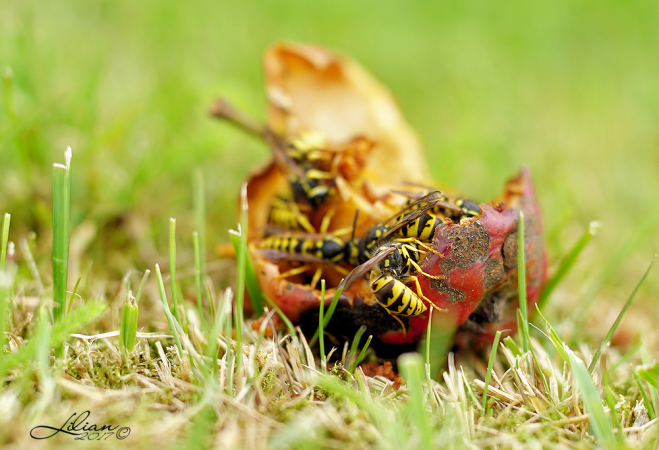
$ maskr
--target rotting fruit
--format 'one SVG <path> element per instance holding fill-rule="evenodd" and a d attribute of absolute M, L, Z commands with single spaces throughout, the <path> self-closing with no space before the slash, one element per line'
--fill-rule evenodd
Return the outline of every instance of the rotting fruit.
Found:
<path fill-rule="evenodd" d="M 319 279 L 326 279 L 325 304 L 329 304 L 341 280 L 349 276 L 327 333 L 350 338 L 362 324 L 382 344 L 412 344 L 423 337 L 431 314 L 445 326 L 457 327 L 456 344 L 471 345 L 490 340 L 498 329 L 514 330 L 517 305 L 517 225 L 520 211 L 525 215 L 525 249 L 528 304 L 534 305 L 546 276 L 546 257 L 543 243 L 540 212 L 527 168 L 509 181 L 497 202 L 478 203 L 433 186 L 417 137 L 401 116 L 390 94 L 355 62 L 319 47 L 281 44 L 267 50 L 265 57 L 268 118 L 264 126 L 242 115 L 223 100 L 213 104 L 212 115 L 232 120 L 267 141 L 273 153 L 273 161 L 259 168 L 248 178 L 249 226 L 249 249 L 261 288 L 292 321 L 315 330 L 320 302 Z"/>

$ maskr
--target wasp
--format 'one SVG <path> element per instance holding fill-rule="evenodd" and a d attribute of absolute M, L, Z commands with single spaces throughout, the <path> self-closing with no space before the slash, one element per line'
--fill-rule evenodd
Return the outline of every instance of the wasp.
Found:
<path fill-rule="evenodd" d="M 344 275 L 349 271 L 339 265 L 345 258 L 346 242 L 337 236 L 330 234 L 310 234 L 292 231 L 277 234 L 273 234 L 261 240 L 259 244 L 259 248 L 264 256 L 274 261 L 281 261 L 298 262 L 303 264 L 280 274 L 280 277 L 285 278 L 301 274 L 314 267 L 316 268 L 310 284 L 312 288 L 316 286 L 322 274 L 322 266 L 331 265 L 338 272 Z"/>
<path fill-rule="evenodd" d="M 366 257 L 370 257 L 374 248 L 380 243 L 393 239 L 402 242 L 427 242 L 431 241 L 438 226 L 447 222 L 447 218 L 435 212 L 441 208 L 459 211 L 458 207 L 446 201 L 446 197 L 439 191 L 434 191 L 412 202 L 408 202 L 406 206 L 390 220 L 395 218 L 395 222 L 389 226 L 380 224 L 370 230 L 365 238 L 364 253 Z"/>
<path fill-rule="evenodd" d="M 296 136 L 289 142 L 270 134 L 266 133 L 266 138 L 272 149 L 279 166 L 287 175 L 295 201 L 310 204 L 315 210 L 325 202 L 332 192 L 335 177 L 332 173 L 332 169 L 335 152 L 330 147 L 324 134 L 317 131 L 305 131 Z"/>
<path fill-rule="evenodd" d="M 401 325 L 402 329 L 406 332 L 406 328 L 399 316 L 409 317 L 423 314 L 427 309 L 424 300 L 436 307 L 428 298 L 424 296 L 417 277 L 413 275 L 397 273 L 393 266 L 385 264 L 387 260 L 396 250 L 395 246 L 382 246 L 372 258 L 351 271 L 340 285 L 338 289 L 347 289 L 354 281 L 370 272 L 369 279 L 369 287 L 377 302 Z M 415 282 L 416 292 L 406 285 L 405 282 Z"/>
<path fill-rule="evenodd" d="M 473 217 L 481 215 L 482 213 L 481 209 L 477 203 L 473 201 L 462 198 L 455 199 L 455 205 L 459 207 L 463 216 L 469 217 Z"/>
<path fill-rule="evenodd" d="M 297 255 L 300 256 L 299 260 L 303 260 L 307 257 L 311 257 L 331 263 L 337 263 L 343 260 L 345 248 L 345 242 L 341 239 L 335 236 L 317 237 L 292 234 L 275 234 L 262 239 L 259 245 L 260 249 L 277 251 L 288 256 L 286 259 L 295 260 Z"/>
<path fill-rule="evenodd" d="M 334 189 L 335 171 L 335 157 L 342 149 L 333 147 L 329 144 L 325 135 L 317 131 L 304 131 L 290 139 L 277 135 L 268 127 L 241 112 L 224 99 L 218 99 L 211 108 L 211 115 L 228 121 L 248 132 L 261 138 L 270 146 L 275 161 L 280 170 L 287 176 L 295 201 L 308 204 L 315 209 L 322 205 Z"/>
<path fill-rule="evenodd" d="M 360 240 L 355 261 L 359 263 L 353 265 L 362 264 L 372 257 L 377 249 L 377 244 L 380 239 L 386 232 L 389 227 L 384 224 L 378 224 L 370 229 L 364 238 Z"/>
<path fill-rule="evenodd" d="M 422 241 L 427 235 L 420 232 L 426 226 L 421 226 L 425 217 L 431 209 L 444 202 L 440 192 L 436 191 L 410 204 L 399 213 L 397 221 L 390 226 L 381 224 L 373 227 L 362 241 L 363 258 L 367 260 L 349 273 L 340 287 L 345 289 L 357 279 L 369 273 L 369 286 L 377 302 L 400 323 L 404 331 L 405 326 L 398 316 L 416 316 L 428 310 L 424 300 L 436 307 L 422 292 L 418 277 L 414 273 L 436 279 L 443 279 L 443 276 L 435 276 L 425 273 L 420 267 L 418 263 L 422 255 L 433 249 Z M 415 290 L 405 284 L 414 282 Z"/>
<path fill-rule="evenodd" d="M 377 224 L 369 230 L 360 243 L 358 260 L 361 265 L 374 255 L 380 243 L 395 235 L 404 238 L 411 238 L 423 241 L 430 241 L 434 235 L 435 230 L 441 223 L 445 223 L 444 219 L 429 212 L 439 204 L 449 207 L 458 208 L 445 202 L 441 192 L 435 191 L 414 201 L 409 200 L 404 208 L 386 222 L 396 219 L 392 226 L 385 223 Z"/>
<path fill-rule="evenodd" d="M 481 215 L 482 212 L 478 204 L 474 201 L 459 197 L 450 198 L 436 191 L 431 191 L 426 190 L 417 193 L 402 191 L 395 191 L 395 193 L 409 197 L 407 203 L 407 209 L 413 210 L 425 206 L 427 197 L 435 197 L 430 201 L 434 204 L 429 213 L 437 216 L 441 215 L 458 221 L 463 217 L 473 217 Z"/>

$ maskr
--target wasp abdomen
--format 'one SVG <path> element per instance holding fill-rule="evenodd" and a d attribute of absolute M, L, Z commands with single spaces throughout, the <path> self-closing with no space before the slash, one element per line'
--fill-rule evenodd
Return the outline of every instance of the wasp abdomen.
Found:
<path fill-rule="evenodd" d="M 275 250 L 287 254 L 309 256 L 335 263 L 339 262 L 344 258 L 345 242 L 336 236 L 328 236 L 324 238 L 313 238 L 301 236 L 274 234 L 263 239 L 260 243 L 260 248 L 270 250 Z"/>
<path fill-rule="evenodd" d="M 445 222 L 442 219 L 429 212 L 426 212 L 418 218 L 402 226 L 398 233 L 405 237 L 412 237 L 427 241 L 433 240 L 432 239 L 438 226 Z"/>
<path fill-rule="evenodd" d="M 409 288 L 402 282 L 391 276 L 385 275 L 381 275 L 376 278 L 373 271 L 371 274 L 371 288 L 372 292 L 379 304 L 392 314 L 407 316 L 415 316 L 423 313 L 427 308 L 421 299 Z"/>

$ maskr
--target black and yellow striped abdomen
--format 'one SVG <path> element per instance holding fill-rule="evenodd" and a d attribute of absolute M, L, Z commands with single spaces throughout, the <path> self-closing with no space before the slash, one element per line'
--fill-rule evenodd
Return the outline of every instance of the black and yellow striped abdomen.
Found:
<path fill-rule="evenodd" d="M 322 238 L 313 238 L 284 234 L 274 234 L 263 239 L 259 245 L 261 249 L 274 250 L 287 254 L 309 256 L 334 263 L 338 263 L 344 258 L 345 242 L 336 236 L 329 236 Z"/>
<path fill-rule="evenodd" d="M 416 219 L 405 224 L 397 232 L 404 237 L 415 238 L 424 241 L 431 241 L 438 226 L 445 222 L 440 218 L 430 212 L 426 212 Z"/>
<path fill-rule="evenodd" d="M 406 316 L 415 316 L 421 314 L 427 310 L 426 306 L 423 302 L 412 290 L 399 280 L 389 275 L 381 274 L 378 276 L 373 270 L 370 275 L 370 286 L 372 292 L 379 304 L 392 314 Z"/>

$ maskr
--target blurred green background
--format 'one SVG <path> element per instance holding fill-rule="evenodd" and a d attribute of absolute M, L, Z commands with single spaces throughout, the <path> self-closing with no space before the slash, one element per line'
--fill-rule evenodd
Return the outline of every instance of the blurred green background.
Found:
<path fill-rule="evenodd" d="M 0 211 L 12 212 L 12 240 L 34 230 L 47 263 L 52 162 L 62 162 L 66 145 L 73 146 L 73 222 L 85 261 L 93 259 L 96 274 L 116 280 L 132 267 L 142 270 L 166 259 L 168 217 L 177 217 L 183 259 L 188 258 L 193 224 L 191 177 L 196 167 L 204 171 L 207 186 L 208 250 L 227 240 L 226 230 L 235 225 L 235 201 L 240 183 L 256 162 L 268 159 L 269 151 L 262 143 L 206 116 L 211 101 L 221 94 L 252 115 L 263 117 L 265 106 L 261 57 L 268 44 L 283 39 L 322 44 L 354 57 L 394 92 L 407 119 L 423 139 L 435 179 L 479 201 L 492 199 L 507 180 L 524 163 L 531 168 L 544 213 L 552 265 L 568 249 L 592 219 L 602 220 L 604 228 L 562 286 L 572 303 L 601 280 L 605 287 L 594 300 L 609 299 L 621 306 L 659 246 L 659 1 L 455 1 L 433 2 L 349 1 L 174 1 L 4 0 L 0 9 L 0 65 L 3 69 L 3 107 L 0 113 Z M 659 286 L 659 271 L 655 270 L 641 290 L 646 301 L 655 297 Z"/>

